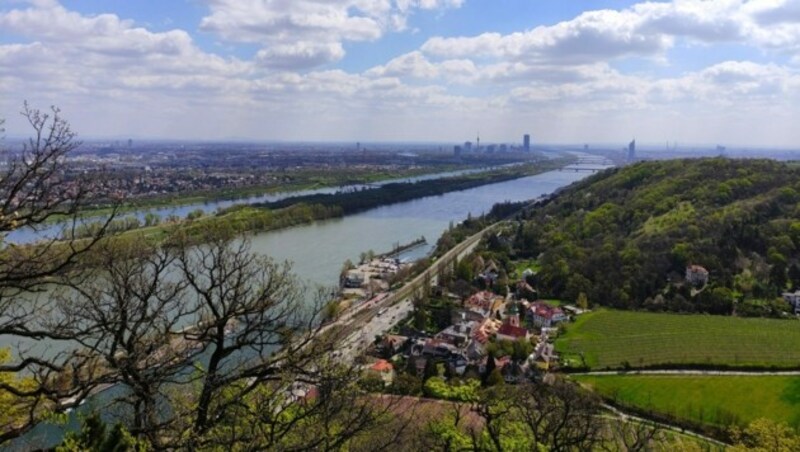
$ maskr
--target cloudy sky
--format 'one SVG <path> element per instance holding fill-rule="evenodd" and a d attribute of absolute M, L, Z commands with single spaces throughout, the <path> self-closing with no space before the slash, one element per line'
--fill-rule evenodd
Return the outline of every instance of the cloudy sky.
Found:
<path fill-rule="evenodd" d="M 465 141 L 480 133 L 484 142 L 515 141 L 528 132 L 536 141 L 554 143 L 623 143 L 635 136 L 639 141 L 800 147 L 800 0 L 685 0 L 638 2 L 619 0 L 385 0 L 0 0 L 0 116 L 5 117 L 8 136 L 28 133 L 17 114 L 24 99 L 39 107 L 57 104 L 82 137 L 374 141 Z"/>

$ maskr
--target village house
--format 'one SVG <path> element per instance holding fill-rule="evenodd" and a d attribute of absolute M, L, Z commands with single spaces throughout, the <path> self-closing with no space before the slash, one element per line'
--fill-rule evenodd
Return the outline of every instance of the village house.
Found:
<path fill-rule="evenodd" d="M 534 299 L 538 298 L 538 292 L 531 286 L 527 282 L 523 281 L 519 281 L 516 285 L 515 290 L 517 298 L 522 299 Z"/>
<path fill-rule="evenodd" d="M 800 313 L 800 290 L 793 292 L 786 292 L 782 294 L 783 299 L 789 303 L 793 308 L 795 314 Z"/>
<path fill-rule="evenodd" d="M 374 363 L 367 368 L 367 374 L 379 377 L 387 386 L 391 384 L 394 378 L 394 367 L 392 363 L 388 361 L 383 359 L 379 359 Z"/>
<path fill-rule="evenodd" d="M 490 315 L 494 300 L 497 296 L 493 293 L 489 291 L 482 291 L 474 294 L 467 298 L 464 303 L 465 308 L 483 313 L 484 317 Z"/>
<path fill-rule="evenodd" d="M 450 326 L 435 335 L 435 338 L 442 340 L 457 347 L 461 347 L 466 346 L 472 335 L 473 330 L 478 326 L 478 322 L 460 322 Z"/>
<path fill-rule="evenodd" d="M 551 366 L 557 362 L 558 356 L 555 352 L 554 346 L 552 343 L 546 342 L 546 336 L 543 336 L 540 341 L 536 346 L 532 355 L 533 360 L 542 370 L 550 370 Z"/>
<path fill-rule="evenodd" d="M 528 340 L 530 336 L 528 330 L 520 325 L 519 311 L 516 304 L 512 303 L 501 327 L 497 330 L 496 337 L 499 340 L 517 341 L 520 340 Z"/>
<path fill-rule="evenodd" d="M 397 335 L 391 335 L 389 334 L 384 336 L 381 342 L 381 347 L 384 351 L 384 352 L 390 356 L 394 355 L 402 351 L 405 347 L 408 342 L 409 338 L 405 336 Z"/>
<path fill-rule="evenodd" d="M 698 265 L 691 265 L 686 267 L 685 278 L 686 282 L 694 286 L 703 286 L 707 284 L 709 276 L 709 272 L 703 267 Z"/>
<path fill-rule="evenodd" d="M 529 320 L 535 327 L 542 328 L 550 328 L 560 323 L 568 320 L 567 316 L 561 308 L 554 307 L 542 301 L 537 301 L 530 305 L 527 312 Z"/>

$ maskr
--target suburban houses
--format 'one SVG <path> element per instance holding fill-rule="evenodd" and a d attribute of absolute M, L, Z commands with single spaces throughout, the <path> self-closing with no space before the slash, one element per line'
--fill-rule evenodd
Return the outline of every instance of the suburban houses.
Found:
<path fill-rule="evenodd" d="M 551 336 L 559 325 L 569 321 L 568 313 L 555 303 L 536 299 L 530 300 L 525 297 L 537 294 L 524 280 L 513 286 L 516 290 L 504 296 L 489 290 L 478 291 L 462 298 L 450 293 L 442 293 L 441 298 L 455 305 L 449 312 L 447 325 L 435 332 L 420 330 L 409 326 L 412 321 L 400 325 L 390 334 L 377 338 L 364 367 L 365 373 L 377 377 L 389 385 L 389 373 L 394 379 L 399 374 L 405 373 L 424 380 L 433 367 L 444 369 L 445 375 L 456 377 L 463 376 L 478 377 L 497 368 L 505 382 L 514 383 L 537 378 L 543 373 L 558 368 L 558 357 L 554 350 Z M 476 277 L 482 279 L 495 269 L 491 268 Z M 503 350 L 513 350 L 509 354 Z"/>

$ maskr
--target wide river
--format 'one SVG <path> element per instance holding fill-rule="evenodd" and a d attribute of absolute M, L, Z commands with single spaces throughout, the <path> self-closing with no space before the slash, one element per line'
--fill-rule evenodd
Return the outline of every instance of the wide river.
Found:
<path fill-rule="evenodd" d="M 292 261 L 295 273 L 310 286 L 333 286 L 337 284 L 339 272 L 344 261 L 348 259 L 356 261 L 361 253 L 371 249 L 377 252 L 389 251 L 396 243 L 405 244 L 424 235 L 429 244 L 413 249 L 403 255 L 411 259 L 427 255 L 451 222 L 456 223 L 471 215 L 476 216 L 489 211 L 494 204 L 505 201 L 524 201 L 548 194 L 590 175 L 591 171 L 574 171 L 575 165 L 569 170 L 553 171 L 518 179 L 381 207 L 358 214 L 285 229 L 257 234 L 250 237 L 253 251 L 280 260 Z M 7 446 L 7 450 L 25 450 L 33 446 L 53 446 L 63 435 L 63 429 L 43 423 L 22 438 Z M 9 338 L 0 337 L 0 346 L 12 346 L 16 343 Z M 76 428 L 77 420 L 73 413 L 66 428 Z"/>
<path fill-rule="evenodd" d="M 360 254 L 371 249 L 379 253 L 391 250 L 396 243 L 406 244 L 423 235 L 427 240 L 429 245 L 412 249 L 402 257 L 412 258 L 421 257 L 430 251 L 440 236 L 452 222 L 456 223 L 466 218 L 469 214 L 476 216 L 489 211 L 494 204 L 505 201 L 523 201 L 550 193 L 593 173 L 586 171 L 549 171 L 548 172 L 518 179 L 381 207 L 346 217 L 322 221 L 307 225 L 259 234 L 251 237 L 253 250 L 279 260 L 291 260 L 295 273 L 302 279 L 314 285 L 333 285 L 337 283 L 340 270 L 345 260 L 357 261 Z"/>
<path fill-rule="evenodd" d="M 184 218 L 191 212 L 200 210 L 207 214 L 212 214 L 219 210 L 238 205 L 278 201 L 286 198 L 314 194 L 331 194 L 341 191 L 349 191 L 373 188 L 396 182 L 415 182 L 471 174 L 499 168 L 519 165 L 519 162 L 510 164 L 427 174 L 402 178 L 389 179 L 369 184 L 359 184 L 294 191 L 275 192 L 232 199 L 216 200 L 142 209 L 118 215 L 119 218 L 136 217 L 143 223 L 147 214 L 152 214 L 162 219 L 172 216 Z M 35 230 L 27 228 L 13 231 L 4 239 L 8 242 L 19 243 L 28 243 L 45 238 L 54 238 L 60 236 L 63 228 L 62 224 L 54 224 Z M 84 221 L 88 222 L 103 221 L 104 217 L 88 217 Z"/>

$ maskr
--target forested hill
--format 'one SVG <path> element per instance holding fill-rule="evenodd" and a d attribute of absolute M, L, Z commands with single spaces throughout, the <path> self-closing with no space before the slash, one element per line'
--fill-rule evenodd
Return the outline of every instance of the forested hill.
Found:
<path fill-rule="evenodd" d="M 573 300 L 583 291 L 592 303 L 624 308 L 681 311 L 701 311 L 722 314 L 735 311 L 741 315 L 778 315 L 786 306 L 776 299 L 786 289 L 800 287 L 798 252 L 800 246 L 800 170 L 792 165 L 766 160 L 733 160 L 719 158 L 644 162 L 598 174 L 570 187 L 548 205 L 533 212 L 518 228 L 515 240 L 516 253 L 528 257 L 539 257 L 538 287 L 545 295 Z M 687 264 L 704 266 L 709 272 L 709 282 L 699 293 L 684 281 Z M 734 308 L 733 299 L 741 300 Z"/>

